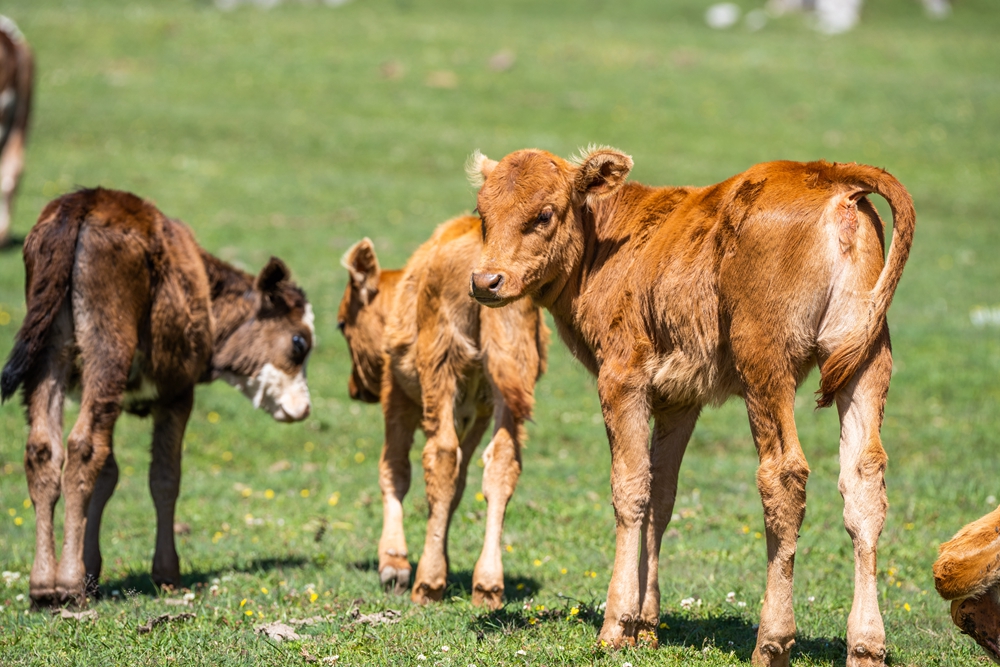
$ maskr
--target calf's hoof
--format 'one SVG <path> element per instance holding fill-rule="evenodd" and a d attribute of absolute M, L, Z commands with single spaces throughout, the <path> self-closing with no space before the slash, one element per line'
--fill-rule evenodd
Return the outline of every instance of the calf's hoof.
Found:
<path fill-rule="evenodd" d="M 491 610 L 495 610 L 500 609 L 503 605 L 503 597 L 504 589 L 503 585 L 476 583 L 473 589 L 472 602 L 474 606 L 481 606 Z"/>
<path fill-rule="evenodd" d="M 40 611 L 55 608 L 60 606 L 60 598 L 54 586 L 49 586 L 39 587 L 31 586 L 29 592 L 32 611 Z"/>
<path fill-rule="evenodd" d="M 56 600 L 56 606 L 65 606 L 73 608 L 84 608 L 87 604 L 87 597 L 81 581 L 80 587 L 64 587 L 57 585 L 55 598 Z"/>
<path fill-rule="evenodd" d="M 599 640 L 602 647 L 619 648 L 623 646 L 635 646 L 637 633 L 637 624 L 635 619 L 630 615 L 624 614 L 617 620 L 607 617 L 599 634 Z"/>
<path fill-rule="evenodd" d="M 848 654 L 846 662 L 846 667 L 884 667 L 885 663 L 886 651 L 884 647 L 880 644 L 874 644 L 859 642 L 855 642 L 849 645 Z"/>
<path fill-rule="evenodd" d="M 379 572 L 380 581 L 383 589 L 394 594 L 399 595 L 403 594 L 409 586 L 410 580 L 411 570 L 408 564 L 405 568 L 398 568 L 392 565 L 387 565 L 380 567 Z"/>
<path fill-rule="evenodd" d="M 426 604 L 441 601 L 443 597 L 445 586 L 444 582 L 439 583 L 419 582 L 414 585 L 411 597 L 413 602 L 419 604 Z"/>
<path fill-rule="evenodd" d="M 760 643 L 756 646 L 752 656 L 751 664 L 755 667 L 788 667 L 790 655 L 791 647 L 794 643 L 792 639 L 785 648 L 774 642 L 768 642 Z"/>

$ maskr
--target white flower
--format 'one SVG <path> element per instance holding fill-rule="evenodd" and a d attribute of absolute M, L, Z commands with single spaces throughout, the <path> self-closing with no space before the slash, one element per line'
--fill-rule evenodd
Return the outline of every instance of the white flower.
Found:
<path fill-rule="evenodd" d="M 688 597 L 681 600 L 680 604 L 682 609 L 688 610 L 692 607 L 696 599 L 692 597 Z"/>
<path fill-rule="evenodd" d="M 183 600 L 188 601 L 193 601 L 196 597 L 194 593 L 193 592 L 189 592 L 185 594 L 184 593 Z"/>
<path fill-rule="evenodd" d="M 727 593 L 726 598 L 726 602 L 732 604 L 736 602 L 736 596 L 735 592 L 730 591 L 732 592 Z"/>
<path fill-rule="evenodd" d="M 520 649 L 516 651 L 516 655 L 520 655 L 522 656 L 526 655 L 526 651 L 522 649 Z"/>
<path fill-rule="evenodd" d="M 744 601 L 740 601 L 736 603 L 738 607 L 746 607 L 746 604 L 748 604 Z"/>
<path fill-rule="evenodd" d="M 426 656 L 422 654 L 418 654 L 416 657 L 416 658 L 418 661 L 422 661 L 426 660 Z"/>
<path fill-rule="evenodd" d="M 24 595 L 22 594 L 18 594 L 15 598 L 15 600 L 19 602 L 24 600 Z"/>
<path fill-rule="evenodd" d="M 626 663 L 623 663 L 622 667 L 633 667 L 632 663 L 628 662 L 624 662 Z"/>
<path fill-rule="evenodd" d="M 16 581 L 21 578 L 21 573 L 12 571 L 3 571 L 0 575 L 8 588 Z"/>
<path fill-rule="evenodd" d="M 441 651 L 444 652 L 448 652 L 450 649 L 450 647 L 446 645 L 444 645 L 441 647 Z"/>
<path fill-rule="evenodd" d="M 815 600 L 815 596 L 809 596 L 807 599 L 809 603 L 813 603 Z"/>

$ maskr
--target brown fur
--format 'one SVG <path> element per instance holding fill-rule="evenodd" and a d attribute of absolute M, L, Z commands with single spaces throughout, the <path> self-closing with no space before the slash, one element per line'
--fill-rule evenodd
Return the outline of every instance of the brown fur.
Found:
<path fill-rule="evenodd" d="M 485 544 L 473 574 L 473 602 L 495 608 L 501 606 L 504 589 L 500 542 L 505 509 L 520 474 L 525 419 L 530 417 L 535 382 L 544 369 L 548 334 L 538 309 L 526 301 L 502 312 L 483 308 L 466 296 L 466 280 L 477 259 L 481 244 L 478 218 L 464 216 L 445 223 L 413 254 L 403 271 L 381 271 L 371 243 L 366 239 L 351 247 L 343 261 L 351 276 L 339 310 L 339 322 L 354 360 L 348 389 L 353 399 L 382 402 L 385 421 L 385 443 L 379 467 L 384 506 L 384 525 L 379 547 L 379 570 L 382 583 L 400 592 L 409 584 L 410 568 L 402 521 L 402 502 L 410 483 L 409 453 L 415 429 L 420 425 L 427 437 L 423 460 L 430 513 L 423 555 L 419 561 L 411 598 L 419 603 L 442 599 L 448 571 L 447 538 L 451 516 L 463 494 L 468 466 L 492 415 L 494 420 L 494 434 L 484 454 L 483 492 L 488 504 Z"/>
<path fill-rule="evenodd" d="M 939 556 L 933 568 L 936 589 L 943 598 L 952 601 L 951 614 L 955 624 L 984 648 L 994 662 L 1000 663 L 1000 506 L 993 512 L 965 526 L 949 541 L 939 547 Z"/>
<path fill-rule="evenodd" d="M 277 419 L 292 421 L 308 415 L 308 392 L 304 392 L 304 366 L 312 338 L 311 311 L 303 293 L 289 281 L 287 267 L 274 257 L 256 279 L 201 251 L 187 227 L 162 215 L 154 206 L 129 193 L 97 189 L 65 195 L 46 206 L 24 245 L 27 313 L 0 382 L 5 400 L 22 384 L 30 429 L 25 456 L 29 492 L 36 511 L 36 555 L 29 580 L 33 604 L 85 603 L 85 581 L 95 588 L 101 568 L 99 529 L 103 509 L 117 482 L 118 470 L 112 449 L 112 430 L 121 410 L 154 417 L 150 486 L 157 512 L 157 541 L 152 570 L 154 582 L 177 586 L 181 580 L 173 538 L 174 507 L 179 487 L 181 445 L 196 383 L 223 377 L 243 387 L 256 389 L 255 403 L 267 405 Z M 64 395 L 76 386 L 81 390 L 80 414 L 64 448 L 61 436 Z M 56 562 L 52 517 L 61 490 L 67 501 L 62 558 Z M 290 382 L 267 381 L 288 376 Z"/>
<path fill-rule="evenodd" d="M 5 245 L 10 239 L 10 226 L 12 218 L 12 204 L 24 166 L 24 154 L 33 90 L 34 66 L 32 53 L 26 41 L 14 23 L 6 17 L 0 15 L 0 245 Z"/>
<path fill-rule="evenodd" d="M 715 186 L 652 188 L 626 181 L 633 160 L 612 148 L 592 148 L 573 163 L 541 150 L 517 151 L 497 163 L 477 154 L 470 164 L 482 185 L 477 199 L 486 243 L 471 282 L 472 295 L 483 305 L 502 306 L 526 297 L 551 311 L 561 336 L 579 360 L 596 376 L 612 453 L 612 491 L 617 520 L 616 555 L 601 638 L 614 645 L 654 638 L 659 615 L 658 556 L 662 534 L 671 516 L 681 458 L 701 408 L 737 394 L 745 399 L 760 462 L 757 479 L 764 508 L 768 553 L 767 589 L 753 662 L 758 665 L 787 665 L 796 630 L 792 609 L 792 572 L 797 535 L 805 509 L 805 483 L 810 471 L 796 435 L 793 411 L 796 387 L 817 362 L 823 371 L 820 405 L 836 400 L 841 418 L 841 492 L 845 499 L 845 524 L 854 541 L 858 588 L 848 625 L 849 665 L 882 665 L 886 651 L 875 583 L 875 552 L 886 509 L 883 475 L 886 457 L 878 435 L 892 363 L 885 315 L 908 253 L 915 221 L 911 200 L 903 187 L 883 170 L 856 164 L 775 162 L 758 165 Z M 885 263 L 883 224 L 865 195 L 873 191 L 887 198 L 894 212 L 894 238 Z"/>

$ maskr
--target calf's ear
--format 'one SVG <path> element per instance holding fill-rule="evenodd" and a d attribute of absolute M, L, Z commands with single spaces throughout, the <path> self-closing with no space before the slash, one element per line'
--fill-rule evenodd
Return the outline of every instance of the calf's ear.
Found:
<path fill-rule="evenodd" d="M 362 302 L 367 305 L 372 297 L 377 293 L 380 274 L 380 269 L 376 254 L 371 240 L 366 237 L 349 248 L 342 258 L 340 263 L 348 270 L 352 288 L 357 291 Z"/>
<path fill-rule="evenodd" d="M 601 197 L 611 194 L 623 184 L 633 166 L 633 161 L 630 156 L 616 149 L 608 147 L 587 147 L 577 160 L 578 165 L 574 183 L 576 190 L 585 197 L 594 196 Z"/>
<path fill-rule="evenodd" d="M 256 280 L 256 288 L 263 293 L 275 292 L 279 284 L 290 277 L 290 273 L 283 261 L 276 257 L 272 256 L 267 264 L 261 271 Z"/>
<path fill-rule="evenodd" d="M 469 180 L 472 185 L 477 188 L 481 188 L 492 171 L 497 166 L 498 162 L 487 157 L 477 149 L 470 157 L 466 164 L 466 173 Z"/>

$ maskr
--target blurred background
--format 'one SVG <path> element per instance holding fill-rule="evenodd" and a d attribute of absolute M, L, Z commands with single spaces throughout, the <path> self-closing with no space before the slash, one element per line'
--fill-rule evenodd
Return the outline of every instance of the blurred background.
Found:
<path fill-rule="evenodd" d="M 0 11 L 15 20 L 36 52 L 36 97 L 13 233 L 23 239 L 46 201 L 80 185 L 132 190 L 190 225 L 206 249 L 255 273 L 273 253 L 286 261 L 316 307 L 318 346 L 308 367 L 314 413 L 303 425 L 278 426 L 226 386 L 202 388 L 186 435 L 178 549 L 187 586 L 198 594 L 199 620 L 161 643 L 132 645 L 121 630 L 159 604 L 148 575 L 155 526 L 147 486 L 149 423 L 123 416 L 115 436 L 122 481 L 105 514 L 105 593 L 95 630 L 79 632 L 25 611 L 34 524 L 21 464 L 26 430 L 22 409 L 12 400 L 0 412 L 0 568 L 21 575 L 0 586 L 0 653 L 7 662 L 116 660 L 155 665 L 199 642 L 191 664 L 279 660 L 241 621 L 247 608 L 267 617 L 346 611 L 353 602 L 407 609 L 401 625 L 355 632 L 339 627 L 315 631 L 307 650 L 355 664 L 404 663 L 451 644 L 450 659 L 489 664 L 520 651 L 547 664 L 619 664 L 631 655 L 595 652 L 593 642 L 613 558 L 608 451 L 593 382 L 554 338 L 505 535 L 508 608 L 498 615 L 472 610 L 467 590 L 485 526 L 476 465 L 451 537 L 452 601 L 426 611 L 381 594 L 373 566 L 382 517 L 376 471 L 382 436 L 380 409 L 348 401 L 349 357 L 336 328 L 336 310 L 347 278 L 339 256 L 362 235 L 372 237 L 384 267 L 399 267 L 439 222 L 476 206 L 462 166 L 474 148 L 496 159 L 516 149 L 537 146 L 567 157 L 590 142 L 614 145 L 634 156 L 633 179 L 651 184 L 710 184 L 772 159 L 856 161 L 885 167 L 910 190 L 919 216 L 913 251 L 889 315 L 896 367 L 884 425 L 890 510 L 880 546 L 878 581 L 894 665 L 979 665 L 978 651 L 952 627 L 929 573 L 939 542 L 996 506 L 1000 490 L 1000 200 L 1000 5 L 991 0 L 812 3 L 603 0 L 486 3 L 461 0 L 254 0 L 5 0 Z M 766 564 L 755 455 L 742 403 L 735 401 L 703 415 L 684 463 L 676 514 L 663 547 L 661 651 L 635 655 L 645 664 L 744 664 L 752 651 Z M 796 574 L 796 608 L 800 637 L 793 664 L 842 664 L 853 569 L 851 544 L 840 519 L 836 413 L 812 410 L 815 373 L 800 390 L 797 413 L 801 440 L 812 469 Z M 0 252 L 0 353 L 6 356 L 24 313 L 23 267 L 16 247 Z M 406 503 L 411 559 L 421 552 L 425 512 L 418 440 L 414 449 L 414 483 Z"/>

